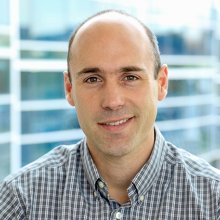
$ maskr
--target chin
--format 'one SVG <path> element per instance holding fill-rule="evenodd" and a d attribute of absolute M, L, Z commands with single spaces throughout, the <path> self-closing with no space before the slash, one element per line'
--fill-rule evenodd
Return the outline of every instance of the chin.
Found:
<path fill-rule="evenodd" d="M 112 157 L 122 157 L 127 155 L 132 151 L 131 147 L 128 146 L 130 145 L 124 145 L 123 143 L 123 146 L 118 145 L 112 146 L 107 149 L 106 149 L 102 152 Z"/>

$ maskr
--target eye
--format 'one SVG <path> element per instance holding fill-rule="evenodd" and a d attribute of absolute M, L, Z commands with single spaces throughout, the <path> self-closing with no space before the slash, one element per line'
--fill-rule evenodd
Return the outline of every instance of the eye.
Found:
<path fill-rule="evenodd" d="M 137 76 L 133 75 L 128 75 L 124 77 L 125 81 L 134 81 L 139 79 Z"/>
<path fill-rule="evenodd" d="M 84 81 L 84 82 L 92 84 L 94 83 L 101 82 L 101 78 L 100 80 L 99 78 L 95 76 L 93 76 L 86 78 Z"/>

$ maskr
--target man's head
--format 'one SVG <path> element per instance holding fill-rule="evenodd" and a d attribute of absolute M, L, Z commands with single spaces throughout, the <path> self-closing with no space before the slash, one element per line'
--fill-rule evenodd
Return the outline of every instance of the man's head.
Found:
<path fill-rule="evenodd" d="M 141 26 L 142 26 L 146 33 L 146 37 L 149 38 L 152 48 L 152 52 L 154 64 L 154 74 L 155 78 L 156 78 L 161 66 L 160 53 L 156 36 L 155 35 L 148 27 L 135 17 L 132 16 L 124 12 L 115 10 L 104 10 L 106 11 L 102 11 L 90 17 L 80 24 L 77 29 L 73 32 L 70 38 L 68 48 L 67 61 L 68 71 L 70 79 L 71 79 L 71 72 L 70 68 L 71 56 L 71 47 L 72 43 L 74 43 L 75 36 L 76 36 L 81 27 L 91 20 L 98 17 L 109 13 L 114 15 L 115 14 L 119 14 L 117 15 L 128 17 L 136 22 Z"/>
<path fill-rule="evenodd" d="M 159 54 L 156 41 L 153 34 L 138 21 L 132 17 L 116 12 L 105 12 L 86 21 L 77 31 L 70 43 L 68 61 L 69 59 L 69 72 L 65 72 L 64 76 L 66 97 L 70 104 L 75 106 L 80 125 L 87 138 L 87 143 L 92 154 L 96 159 L 102 154 L 110 156 L 119 157 L 133 153 L 139 154 L 143 154 L 146 149 L 150 150 L 153 144 L 154 138 L 154 126 L 157 110 L 157 102 L 166 96 L 167 88 L 167 65 L 160 65 Z"/>

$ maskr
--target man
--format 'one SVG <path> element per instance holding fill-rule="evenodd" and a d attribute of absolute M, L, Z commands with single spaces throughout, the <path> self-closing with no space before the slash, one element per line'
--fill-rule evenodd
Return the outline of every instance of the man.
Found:
<path fill-rule="evenodd" d="M 154 34 L 137 19 L 117 11 L 104 11 L 86 20 L 76 31 L 72 36 L 69 43 L 68 58 L 68 71 L 64 73 L 64 78 L 66 97 L 69 103 L 76 108 L 80 125 L 86 136 L 80 143 L 72 146 L 59 146 L 35 162 L 22 169 L 19 173 L 6 178 L 2 183 L 0 189 L 0 219 L 61 219 L 65 220 L 76 219 L 153 219 L 157 220 L 188 219 L 220 219 L 220 172 L 201 160 L 165 141 L 155 124 L 158 102 L 164 99 L 167 93 L 168 81 L 168 67 L 160 63 L 159 51 Z"/>

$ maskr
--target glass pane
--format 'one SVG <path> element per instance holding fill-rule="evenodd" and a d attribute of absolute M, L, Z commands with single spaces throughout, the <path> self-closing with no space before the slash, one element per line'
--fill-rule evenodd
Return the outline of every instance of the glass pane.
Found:
<path fill-rule="evenodd" d="M 214 144 L 215 148 L 220 149 L 220 134 L 219 136 L 220 132 L 220 124 L 219 124 L 215 126 L 214 139 L 215 137 L 215 146 Z"/>
<path fill-rule="evenodd" d="M 61 145 L 65 145 L 77 143 L 80 140 L 73 140 L 71 141 L 67 141 L 51 143 L 35 144 L 26 145 L 22 145 L 22 166 L 23 166 L 35 160 L 41 156 L 45 154 L 52 149 L 57 146 Z"/>
<path fill-rule="evenodd" d="M 0 7 L 1 5 L 0 10 L 0 25 L 8 25 L 9 23 L 9 5 L 10 1 L 8 0 L 0 0 Z"/>
<path fill-rule="evenodd" d="M 22 100 L 26 100 L 55 99 L 63 98 L 65 97 L 64 93 L 63 82 L 63 74 L 60 72 L 22 72 L 21 75 L 21 94 Z"/>
<path fill-rule="evenodd" d="M 171 120 L 180 119 L 197 117 L 202 116 L 209 115 L 212 113 L 212 109 L 210 105 L 198 105 L 196 106 L 177 107 L 167 108 L 159 108 L 158 111 L 157 120 L 160 121 Z"/>
<path fill-rule="evenodd" d="M 8 105 L 0 105 L 0 132 L 8 132 L 10 129 L 10 106 Z"/>
<path fill-rule="evenodd" d="M 9 92 L 9 61 L 7 60 L 0 60 L 0 94 L 10 93 Z"/>
<path fill-rule="evenodd" d="M 220 106 L 218 106 L 217 108 L 216 106 L 216 111 L 217 115 L 219 115 L 220 117 Z"/>
<path fill-rule="evenodd" d="M 219 83 L 216 87 L 216 95 L 220 97 L 220 85 Z"/>
<path fill-rule="evenodd" d="M 20 9 L 20 18 L 21 26 L 20 24 L 21 30 L 20 29 L 21 39 L 50 40 L 67 40 L 70 32 L 68 30 L 67 24 L 68 18 L 66 12 L 68 8 L 68 1 L 59 0 L 53 1 L 55 0 L 46 0 L 48 1 L 40 0 L 21 0 Z"/>
<path fill-rule="evenodd" d="M 161 53 L 164 54 L 193 55 L 210 55 L 212 51 L 211 50 L 212 34 L 210 30 L 201 30 L 197 29 L 195 32 L 195 29 L 188 29 L 187 34 L 185 34 L 181 31 L 167 31 L 167 33 L 162 34 L 158 33 L 157 36 Z M 195 36 L 190 35 L 189 33 L 195 34 L 193 35 Z"/>
<path fill-rule="evenodd" d="M 1 151 L 0 158 L 0 180 L 1 180 L 5 177 L 10 173 L 10 147 L 9 143 L 5 144 L 0 144 L 0 153 Z"/>
<path fill-rule="evenodd" d="M 188 96 L 206 94 L 211 94 L 213 86 L 212 81 L 211 79 L 192 79 L 188 80 L 170 80 L 169 85 L 168 96 Z"/>
<path fill-rule="evenodd" d="M 205 127 L 195 128 L 191 128 L 184 130 L 180 130 L 164 131 L 162 132 L 166 139 L 177 146 L 178 147 L 183 148 L 192 153 L 197 155 L 205 152 L 209 150 L 210 150 L 210 146 L 212 146 L 212 141 L 213 143 L 212 136 L 213 129 L 210 125 Z"/>
<path fill-rule="evenodd" d="M 10 43 L 10 40 L 8 35 L 1 35 L 0 33 L 0 48 L 1 46 L 4 47 L 9 47 Z"/>
<path fill-rule="evenodd" d="M 35 51 L 21 50 L 20 55 L 21 53 L 21 58 L 28 59 L 66 59 L 67 55 L 67 53 L 65 52 L 60 52 L 44 51 Z M 34 43 L 33 46 L 35 46 Z"/>
<path fill-rule="evenodd" d="M 194 9 L 192 13 L 189 14 L 189 9 L 187 12 L 187 16 L 182 12 L 185 12 L 186 3 L 179 7 L 179 1 L 174 10 L 169 10 L 169 8 L 173 9 L 173 7 L 167 7 L 168 4 L 164 5 L 164 1 L 128 1 L 130 2 L 122 1 L 86 0 L 82 1 L 72 0 L 49 0 L 45 1 L 41 0 L 21 0 L 20 9 L 20 28 L 21 38 L 26 39 L 64 41 L 68 40 L 70 34 L 78 25 L 82 21 L 89 16 L 100 10 L 112 8 L 126 11 L 140 18 L 145 23 L 152 27 L 152 29 L 157 33 L 160 49 L 163 54 L 174 54 L 209 55 L 212 51 L 212 45 L 214 33 L 210 27 L 216 19 L 215 15 L 211 16 L 209 15 L 213 12 L 211 8 L 211 1 L 203 1 L 207 4 L 200 4 L 199 10 Z M 170 16 L 170 13 L 175 14 L 174 16 Z M 172 1 L 171 6 L 176 2 Z"/>
<path fill-rule="evenodd" d="M 79 124 L 77 118 L 76 113 L 74 109 L 70 109 L 72 110 L 58 110 L 38 111 L 32 111 L 22 112 L 22 133 L 35 133 L 46 132 L 55 131 L 66 130 L 75 128 L 79 128 Z"/>
<path fill-rule="evenodd" d="M 138 7 L 138 3 L 134 4 L 126 4 L 126 1 L 119 3 L 122 1 L 108 1 L 86 0 L 82 1 L 74 0 L 46 0 L 48 1 L 40 0 L 20 0 L 20 34 L 22 39 L 48 40 L 55 41 L 67 41 L 71 33 L 83 20 L 97 12 L 101 10 L 112 8 L 122 9 L 128 11 L 126 12 L 136 11 L 136 7 Z"/>

